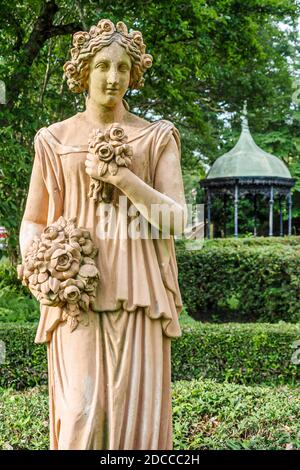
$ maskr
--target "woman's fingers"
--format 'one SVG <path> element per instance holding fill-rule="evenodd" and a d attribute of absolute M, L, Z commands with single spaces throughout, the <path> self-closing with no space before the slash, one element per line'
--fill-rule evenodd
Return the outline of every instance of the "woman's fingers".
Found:
<path fill-rule="evenodd" d="M 98 158 L 96 157 L 92 154 L 91 153 L 87 153 L 87 158 L 86 156 L 87 160 L 94 160 Z"/>
<path fill-rule="evenodd" d="M 86 160 L 85 162 L 85 166 L 90 168 L 94 166 L 95 164 L 94 162 L 90 160 Z"/>

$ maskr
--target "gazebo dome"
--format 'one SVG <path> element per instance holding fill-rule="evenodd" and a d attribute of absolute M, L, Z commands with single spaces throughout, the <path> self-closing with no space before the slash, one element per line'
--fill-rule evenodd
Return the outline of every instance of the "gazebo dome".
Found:
<path fill-rule="evenodd" d="M 208 179 L 214 178 L 235 177 L 270 177 L 291 178 L 291 175 L 286 165 L 277 157 L 266 152 L 257 146 L 250 132 L 246 116 L 244 114 L 242 125 L 242 131 L 239 139 L 234 148 L 220 157 L 215 161 L 206 177 Z"/>
<path fill-rule="evenodd" d="M 273 209 L 275 198 L 279 198 L 280 224 L 280 237 L 284 232 L 282 202 L 286 200 L 288 215 L 288 235 L 291 235 L 292 227 L 292 195 L 291 190 L 296 181 L 291 175 L 286 165 L 278 158 L 266 152 L 257 146 L 252 137 L 249 129 L 247 117 L 247 106 L 245 101 L 242 119 L 242 131 L 239 139 L 234 148 L 215 161 L 204 180 L 200 181 L 200 185 L 205 189 L 205 202 L 207 215 L 206 234 L 210 238 L 211 211 L 213 198 L 223 198 L 223 211 L 226 216 L 227 196 L 232 198 L 234 205 L 234 236 L 238 237 L 238 211 L 239 201 L 246 196 L 253 201 L 254 209 L 254 236 L 257 234 L 257 213 L 258 195 L 262 196 L 264 200 L 269 199 L 269 236 L 273 236 Z M 226 236 L 226 219 L 224 215 L 224 236 Z"/>

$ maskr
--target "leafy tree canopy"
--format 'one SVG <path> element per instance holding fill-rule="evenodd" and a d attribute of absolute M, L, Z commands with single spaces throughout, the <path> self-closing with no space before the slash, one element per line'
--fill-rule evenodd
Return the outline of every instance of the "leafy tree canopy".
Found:
<path fill-rule="evenodd" d="M 138 92 L 129 92 L 127 98 L 132 111 L 147 119 L 165 118 L 174 122 L 181 132 L 183 147 L 182 164 L 187 188 L 204 174 L 204 168 L 233 144 L 239 130 L 239 115 L 244 99 L 248 100 L 250 125 L 257 143 L 285 160 L 295 174 L 300 174 L 299 151 L 299 112 L 292 99 L 297 68 L 299 2 L 295 0 L 175 0 L 171 1 L 125 0 L 112 2 L 105 0 L 26 0 L 17 4 L 8 0 L 1 1 L 0 61 L 0 78 L 6 85 L 7 103 L 0 106 L 1 138 L 0 167 L 0 221 L 12 232 L 11 242 L 15 247 L 31 169 L 33 152 L 32 145 L 34 135 L 39 128 L 68 117 L 84 107 L 83 97 L 71 94 L 62 79 L 62 66 L 68 58 L 72 32 L 88 28 L 103 18 L 109 18 L 115 22 L 123 19 L 128 26 L 142 31 L 148 50 L 154 57 L 154 65 L 147 75 L 144 89 Z"/>

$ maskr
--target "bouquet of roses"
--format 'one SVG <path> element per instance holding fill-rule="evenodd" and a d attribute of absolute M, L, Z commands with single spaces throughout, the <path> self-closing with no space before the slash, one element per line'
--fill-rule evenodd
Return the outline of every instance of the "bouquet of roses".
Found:
<path fill-rule="evenodd" d="M 79 322 L 88 323 L 88 317 L 87 312 L 90 305 L 93 309 L 99 273 L 94 260 L 98 251 L 92 241 L 88 230 L 76 227 L 76 217 L 68 220 L 60 217 L 56 222 L 45 228 L 41 235 L 35 237 L 25 256 L 23 264 L 18 266 L 18 277 L 22 282 L 43 305 L 63 308 L 62 319 L 68 323 L 72 332 L 77 327 Z"/>
<path fill-rule="evenodd" d="M 127 144 L 128 137 L 126 136 L 124 131 L 118 123 L 115 123 L 104 133 L 99 129 L 93 130 L 89 138 L 89 145 L 88 152 L 97 156 L 99 160 L 98 171 L 99 176 L 103 176 L 107 171 L 112 175 L 117 175 L 119 165 L 128 167 L 131 165 L 133 152 L 132 147 Z M 89 197 L 92 197 L 96 201 L 110 202 L 113 188 L 111 184 L 91 178 Z"/>

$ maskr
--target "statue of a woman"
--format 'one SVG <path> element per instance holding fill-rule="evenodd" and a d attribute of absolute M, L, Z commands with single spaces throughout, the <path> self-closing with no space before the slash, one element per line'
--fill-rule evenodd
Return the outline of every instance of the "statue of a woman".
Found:
<path fill-rule="evenodd" d="M 100 275 L 93 307 L 88 309 L 86 320 L 71 330 L 59 306 L 41 305 L 41 315 L 36 337 L 36 343 L 47 343 L 48 358 L 51 449 L 172 449 L 171 367 L 170 362 L 171 339 L 181 335 L 178 318 L 182 305 L 177 278 L 177 268 L 174 247 L 174 235 L 183 231 L 186 219 L 186 210 L 180 163 L 180 142 L 178 132 L 171 122 L 163 120 L 151 123 L 132 114 L 123 98 L 128 88 L 137 89 L 143 85 L 143 73 L 151 66 L 152 57 L 146 53 L 141 32 L 129 32 L 122 21 L 115 25 L 109 20 L 102 20 L 88 32 L 74 33 L 71 59 L 63 66 L 69 87 L 75 93 L 87 93 L 86 109 L 63 121 L 38 130 L 35 139 L 35 156 L 27 202 L 20 232 L 20 245 L 23 260 L 34 238 L 62 216 L 65 220 L 76 218 L 77 225 L 89 231 L 92 240 L 98 251 L 95 262 Z M 125 142 L 124 132 L 128 138 L 117 166 L 114 162 L 109 171 L 95 153 L 90 151 L 91 136 L 99 135 Z M 129 235 L 127 229 L 137 221 L 147 221 L 155 236 L 147 229 L 148 236 Z M 102 156 L 108 160 L 112 158 L 106 148 Z M 122 201 L 128 202 L 125 218 Z M 152 209 L 164 209 L 163 216 Z"/>

